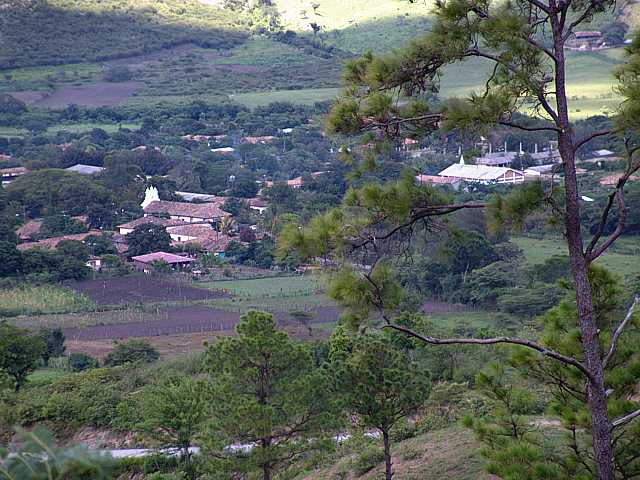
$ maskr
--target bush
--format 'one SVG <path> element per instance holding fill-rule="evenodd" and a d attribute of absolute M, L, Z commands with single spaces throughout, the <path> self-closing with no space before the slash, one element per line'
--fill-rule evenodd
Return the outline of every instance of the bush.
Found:
<path fill-rule="evenodd" d="M 91 356 L 87 354 L 83 353 L 74 353 L 69 356 L 69 366 L 72 371 L 75 372 L 92 369 L 94 368 L 98 368 L 99 364 L 98 360 Z"/>
<path fill-rule="evenodd" d="M 108 69 L 104 74 L 103 79 L 108 82 L 122 82 L 126 81 L 131 80 L 133 76 L 133 72 L 129 68 L 125 66 L 116 66 Z"/>
<path fill-rule="evenodd" d="M 137 363 L 135 362 L 151 363 L 159 359 L 159 353 L 147 340 L 130 340 L 123 343 L 118 343 L 114 349 L 107 355 L 104 362 L 105 366 L 116 366 L 128 363 Z"/>
<path fill-rule="evenodd" d="M 363 475 L 368 472 L 379 464 L 384 461 L 384 452 L 379 447 L 371 446 L 364 449 L 360 455 L 355 461 L 353 465 L 355 473 L 359 476 Z"/>

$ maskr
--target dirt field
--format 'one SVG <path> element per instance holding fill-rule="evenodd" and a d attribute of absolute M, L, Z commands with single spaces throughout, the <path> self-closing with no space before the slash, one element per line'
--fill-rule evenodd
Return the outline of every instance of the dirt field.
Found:
<path fill-rule="evenodd" d="M 203 333 L 210 332 L 232 332 L 240 317 L 239 313 L 227 311 L 203 305 L 195 305 L 180 307 L 168 307 L 159 309 L 157 314 L 138 322 L 65 328 L 64 333 L 68 340 L 81 342 L 112 339 L 119 340 L 134 337 L 152 337 Z M 313 324 L 328 323 L 337 321 L 339 314 L 339 309 L 332 307 L 325 307 L 314 310 L 309 318 L 301 320 L 286 313 L 278 313 L 274 315 L 281 327 L 299 329 L 303 331 L 313 331 Z"/>
<path fill-rule="evenodd" d="M 23 102 L 28 105 L 30 105 L 40 100 L 45 96 L 45 92 L 33 91 L 22 91 L 18 92 L 6 92 L 11 96 Z"/>
<path fill-rule="evenodd" d="M 122 104 L 138 90 L 145 85 L 140 82 L 131 81 L 117 83 L 103 82 L 90 85 L 78 86 L 62 86 L 58 87 L 48 96 L 32 103 L 34 106 L 51 108 L 64 107 L 70 104 L 93 107 L 102 106 L 114 106 Z"/>
<path fill-rule="evenodd" d="M 109 305 L 136 304 L 160 302 L 199 300 L 205 300 L 226 297 L 224 293 L 213 290 L 193 287 L 189 283 L 176 278 L 167 279 L 145 275 L 138 275 L 100 280 L 91 280 L 69 283 L 68 287 L 86 295 L 95 303 L 99 305 Z"/>
<path fill-rule="evenodd" d="M 444 302 L 432 301 L 426 301 L 423 305 L 423 312 L 427 314 L 438 314 L 460 312 L 471 310 L 468 307 L 462 304 Z"/>
<path fill-rule="evenodd" d="M 218 336 L 233 335 L 231 330 L 215 331 L 177 335 L 145 337 L 159 352 L 163 359 L 200 352 L 204 349 L 204 342 Z M 69 353 L 83 352 L 102 359 L 114 348 L 115 339 L 90 340 L 77 340 L 68 338 L 65 344 Z M 301 340 L 316 340 L 329 338 L 330 331 L 325 329 L 314 329 L 310 331 L 307 327 L 289 325 L 284 328 L 291 336 Z"/>

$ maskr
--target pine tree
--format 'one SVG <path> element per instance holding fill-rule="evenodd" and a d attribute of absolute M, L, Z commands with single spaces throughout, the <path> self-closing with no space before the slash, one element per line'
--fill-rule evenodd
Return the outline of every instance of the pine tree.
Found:
<path fill-rule="evenodd" d="M 616 74 L 624 101 L 616 115 L 613 127 L 578 138 L 570 121 L 566 79 L 565 43 L 581 25 L 614 6 L 614 2 L 595 0 L 521 0 L 497 3 L 486 0 L 447 0 L 436 3 L 432 31 L 412 41 L 404 50 L 380 57 L 367 54 L 346 66 L 345 78 L 347 89 L 327 120 L 327 131 L 344 135 L 367 134 L 366 139 L 378 138 L 383 146 L 399 136 L 419 138 L 438 130 L 484 131 L 495 124 L 526 132 L 545 132 L 556 136 L 564 174 L 561 189 L 535 182 L 521 188 L 506 197 L 497 197 L 489 203 L 455 203 L 452 198 L 429 187 L 413 185 L 412 175 L 385 185 L 371 184 L 349 190 L 341 206 L 313 219 L 304 230 L 286 229 L 279 248 L 282 253 L 295 249 L 307 256 L 321 257 L 333 264 L 353 263 L 373 266 L 365 273 L 347 266 L 337 277 L 336 297 L 358 313 L 352 318 L 365 319 L 373 308 L 381 311 L 388 327 L 402 331 L 432 345 L 455 344 L 514 344 L 523 346 L 561 363 L 563 369 L 577 373 L 586 385 L 596 477 L 602 480 L 613 480 L 619 461 L 614 458 L 613 443 L 619 429 L 640 416 L 631 404 L 615 418 L 607 394 L 609 387 L 604 371 L 610 355 L 603 350 L 603 337 L 611 337 L 613 355 L 628 322 L 622 321 L 613 332 L 599 329 L 594 304 L 594 292 L 589 276 L 590 266 L 624 233 L 628 208 L 623 191 L 630 176 L 640 168 L 638 134 L 640 127 L 640 37 L 628 49 L 626 61 Z M 393 324 L 393 311 L 399 306 L 398 287 L 388 259 L 407 249 L 403 248 L 417 232 L 428 231 L 433 218 L 464 209 L 487 209 L 494 227 L 519 226 L 530 213 L 547 209 L 564 228 L 575 294 L 580 336 L 580 350 L 572 355 L 562 354 L 541 341 L 508 337 L 439 339 Z M 576 172 L 576 152 L 597 137 L 618 138 L 626 158 L 625 169 L 609 197 L 594 235 L 583 241 L 580 196 Z M 456 99 L 433 106 L 427 101 L 438 89 L 443 67 L 471 58 L 479 58 L 492 65 L 484 91 L 464 100 Z M 377 166 L 382 148 L 375 147 L 356 166 L 356 174 Z M 514 113 L 526 109 L 538 118 L 521 119 Z M 617 209 L 617 222 L 608 236 L 606 226 Z"/>

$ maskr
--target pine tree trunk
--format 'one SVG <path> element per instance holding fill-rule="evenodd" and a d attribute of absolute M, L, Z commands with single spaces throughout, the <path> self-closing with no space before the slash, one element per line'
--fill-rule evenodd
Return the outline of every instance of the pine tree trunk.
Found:
<path fill-rule="evenodd" d="M 390 447 L 390 441 L 389 434 L 387 430 L 382 430 L 384 445 L 385 472 L 385 480 L 392 480 L 393 475 L 392 468 L 392 461 Z"/>
<path fill-rule="evenodd" d="M 588 400 L 591 412 L 593 446 L 598 480 L 614 480 L 614 469 L 611 424 L 608 416 L 606 392 L 604 382 L 604 373 L 597 326 L 594 311 L 592 291 L 588 276 L 589 263 L 584 254 L 581 230 L 580 206 L 575 164 L 575 150 L 573 134 L 568 115 L 568 105 L 566 94 L 564 43 L 561 30 L 554 30 L 556 63 L 556 84 L 558 117 L 557 124 L 560 129 L 558 136 L 560 154 L 564 163 L 565 205 L 565 231 L 570 257 L 571 271 L 575 286 L 578 315 L 584 354 L 584 362 L 592 377 L 588 384 Z"/>

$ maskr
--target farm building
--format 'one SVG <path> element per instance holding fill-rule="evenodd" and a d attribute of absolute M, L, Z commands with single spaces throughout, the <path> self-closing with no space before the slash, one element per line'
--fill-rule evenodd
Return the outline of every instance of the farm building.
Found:
<path fill-rule="evenodd" d="M 525 181 L 525 174 L 521 171 L 510 168 L 481 165 L 468 165 L 464 163 L 464 159 L 461 155 L 460 162 L 449 166 L 438 174 L 440 176 L 469 182 L 486 184 L 499 183 L 521 183 Z"/>
<path fill-rule="evenodd" d="M 156 262 L 163 262 L 171 266 L 172 269 L 177 270 L 183 270 L 188 268 L 195 260 L 189 257 L 163 252 L 155 252 L 143 255 L 131 257 L 133 265 L 136 269 L 144 272 L 145 273 L 150 273 L 154 271 Z"/>
<path fill-rule="evenodd" d="M 0 169 L 0 176 L 2 180 L 2 185 L 7 185 L 20 176 L 26 174 L 29 170 L 24 167 L 13 167 L 9 168 Z"/>
<path fill-rule="evenodd" d="M 81 164 L 77 164 L 67 168 L 64 170 L 75 172 L 84 175 L 93 175 L 101 173 L 104 169 L 104 167 L 94 166 Z"/>
<path fill-rule="evenodd" d="M 600 48 L 604 45 L 604 41 L 602 33 L 599 31 L 577 31 L 569 37 L 566 43 L 566 47 L 570 49 L 585 50 L 590 50 Z"/>
<path fill-rule="evenodd" d="M 535 147 L 535 151 L 531 153 L 523 151 L 521 145 L 519 151 L 507 151 L 505 143 L 505 151 L 497 152 L 489 152 L 476 159 L 476 165 L 482 165 L 500 167 L 507 167 L 511 166 L 518 156 L 527 156 L 537 165 L 553 163 L 559 163 L 561 160 L 559 150 L 551 148 L 539 151 L 537 145 Z"/>

